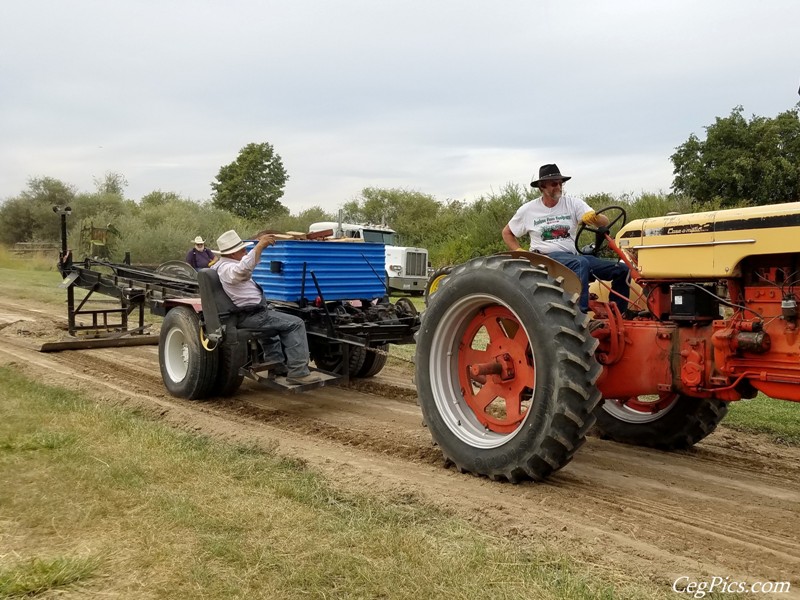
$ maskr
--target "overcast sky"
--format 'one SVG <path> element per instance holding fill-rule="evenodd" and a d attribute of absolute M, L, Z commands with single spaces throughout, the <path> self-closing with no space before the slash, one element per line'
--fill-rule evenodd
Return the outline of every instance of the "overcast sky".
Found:
<path fill-rule="evenodd" d="M 369 186 L 406 188 L 446 199 L 472 200 L 510 183 L 528 184 L 541 163 L 557 162 L 563 173 L 573 177 L 566 190 L 572 194 L 668 192 L 672 181 L 671 153 L 693 133 L 705 137 L 704 127 L 741 104 L 746 114 L 772 117 L 796 105 L 800 80 L 800 2 L 794 0 L 549 1 L 351 0 L 2 0 L 0 7 L 0 200 L 19 194 L 31 177 L 51 176 L 89 192 L 106 172 L 122 173 L 129 183 L 125 196 L 136 199 L 158 188 L 201 201 L 211 196 L 211 184 L 222 165 L 232 162 L 245 144 L 269 142 L 281 156 L 290 177 L 282 201 L 293 213 L 316 204 L 331 211 Z"/>

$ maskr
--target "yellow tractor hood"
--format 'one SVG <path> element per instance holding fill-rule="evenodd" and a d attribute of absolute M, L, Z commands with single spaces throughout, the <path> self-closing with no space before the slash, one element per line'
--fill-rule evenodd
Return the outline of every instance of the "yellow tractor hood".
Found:
<path fill-rule="evenodd" d="M 617 234 L 616 243 L 636 261 L 643 276 L 649 279 L 710 279 L 723 278 L 737 275 L 737 268 L 742 259 L 748 256 L 796 252 L 800 252 L 800 202 L 642 219 L 628 223 Z"/>

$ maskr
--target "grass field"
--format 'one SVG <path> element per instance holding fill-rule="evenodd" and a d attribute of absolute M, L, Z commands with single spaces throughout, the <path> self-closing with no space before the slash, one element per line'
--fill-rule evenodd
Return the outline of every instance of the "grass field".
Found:
<path fill-rule="evenodd" d="M 3 282 L 3 294 L 11 298 L 41 302 L 49 304 L 63 304 L 66 298 L 66 291 L 58 287 L 61 281 L 61 277 L 57 270 L 58 258 L 41 255 L 35 255 L 27 257 L 18 257 L 0 245 L 0 277 Z"/>
<path fill-rule="evenodd" d="M 131 412 L 93 403 L 76 393 L 32 382 L 4 366 L 0 370 L 0 595 L 4 598 L 310 598 L 472 598 L 601 599 L 668 598 L 669 587 L 635 580 L 597 565 L 584 564 L 537 539 L 508 539 L 489 533 L 405 494 L 397 497 L 366 496 L 335 488 L 301 463 L 262 450 L 223 443 L 177 431 Z"/>

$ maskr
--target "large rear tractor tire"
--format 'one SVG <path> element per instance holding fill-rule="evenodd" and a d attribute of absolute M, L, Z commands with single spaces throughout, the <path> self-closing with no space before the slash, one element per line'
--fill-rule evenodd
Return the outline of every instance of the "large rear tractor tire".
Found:
<path fill-rule="evenodd" d="M 532 266 L 528 261 L 499 255 L 474 259 L 456 267 L 441 282 L 422 318 L 416 350 L 416 379 L 423 419 L 447 460 L 455 464 L 460 471 L 516 482 L 525 479 L 542 480 L 569 462 L 594 422 L 593 411 L 601 397 L 594 384 L 601 371 L 593 355 L 598 342 L 587 333 L 588 318 L 576 307 L 577 295 L 566 293 L 559 280 L 549 276 L 545 269 Z"/>
<path fill-rule="evenodd" d="M 201 344 L 199 319 L 194 311 L 186 307 L 177 307 L 169 310 L 162 324 L 159 342 L 159 363 L 163 381 L 169 393 L 174 396 L 194 400 L 210 396 L 217 376 L 218 364 L 217 353 L 208 351 Z"/>
<path fill-rule="evenodd" d="M 713 432 L 728 412 L 727 402 L 713 399 L 699 399 L 675 393 L 665 393 L 658 396 L 649 396 L 622 400 L 607 399 L 596 408 L 595 413 L 597 421 L 596 426 L 602 438 L 614 440 L 618 442 L 666 450 L 677 450 L 689 448 Z"/>

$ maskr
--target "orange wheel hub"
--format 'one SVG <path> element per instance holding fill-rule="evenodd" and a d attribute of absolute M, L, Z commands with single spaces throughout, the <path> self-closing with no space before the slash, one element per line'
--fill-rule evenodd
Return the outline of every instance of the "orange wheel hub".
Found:
<path fill-rule="evenodd" d="M 531 348 L 526 332 L 517 319 L 509 309 L 497 305 L 481 309 L 467 325 L 458 350 L 458 363 L 459 381 L 464 399 L 477 418 L 488 430 L 498 433 L 512 433 L 520 426 L 527 413 L 535 383 L 535 370 Z"/>

